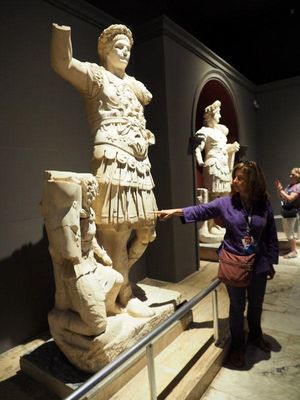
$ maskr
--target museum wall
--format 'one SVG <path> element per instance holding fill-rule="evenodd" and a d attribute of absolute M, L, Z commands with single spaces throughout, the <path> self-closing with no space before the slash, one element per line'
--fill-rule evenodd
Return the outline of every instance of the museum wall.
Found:
<path fill-rule="evenodd" d="M 300 97 L 300 76 L 290 79 L 259 86 L 257 89 L 257 98 L 259 107 L 257 110 L 257 136 L 259 139 L 257 147 L 257 156 L 259 161 L 263 167 L 265 172 L 272 203 L 276 214 L 280 214 L 280 203 L 274 187 L 274 179 L 280 179 L 285 186 L 289 183 L 289 173 L 292 167 L 300 167 L 300 142 L 299 138 L 300 124 L 300 115 L 299 111 Z M 279 224 L 278 228 L 282 230 L 282 226 Z"/>
<path fill-rule="evenodd" d="M 98 62 L 96 49 L 98 33 L 115 20 L 81 1 L 57 0 L 5 0 L 1 5 L 1 52 L 2 60 L 0 76 L 2 90 L 1 103 L 2 114 L 0 151 L 1 163 L 1 215 L 0 266 L 1 270 L 0 297 L 0 353 L 47 330 L 47 314 L 53 303 L 54 283 L 50 256 L 39 205 L 42 197 L 43 170 L 88 172 L 92 143 L 81 97 L 72 87 L 51 70 L 49 56 L 51 22 L 72 26 L 73 49 L 76 59 Z M 153 100 L 145 109 L 147 127 L 156 135 L 156 144 L 149 149 L 158 207 L 165 208 L 189 205 L 195 203 L 195 162 L 188 150 L 189 139 L 195 130 L 195 111 L 202 86 L 212 78 L 221 82 L 229 92 L 236 109 L 240 142 L 248 146 L 247 157 L 254 159 L 258 156 L 267 170 L 267 176 L 273 179 L 272 158 L 265 148 L 273 154 L 280 152 L 280 148 L 291 149 L 282 139 L 283 126 L 293 127 L 285 131 L 285 136 L 295 140 L 298 117 L 294 115 L 297 103 L 297 89 L 288 84 L 270 92 L 269 87 L 257 88 L 231 67 L 190 35 L 166 18 L 161 18 L 134 32 L 135 43 L 127 72 L 143 82 L 153 94 Z M 199 266 L 197 227 L 193 225 L 183 226 L 179 219 L 157 224 L 157 236 L 138 265 L 133 267 L 132 280 L 138 280 L 146 277 L 177 282 L 196 271 Z M 284 99 L 290 99 L 283 112 L 273 113 L 271 108 L 283 106 Z M 286 174 L 278 164 L 273 168 L 283 180 Z M 293 163 L 297 165 L 296 146 L 292 147 Z M 256 90 L 260 106 L 258 110 L 254 107 Z M 272 147 L 268 131 L 272 132 Z"/>
<path fill-rule="evenodd" d="M 39 205 L 42 195 L 43 171 L 48 169 L 79 172 L 89 172 L 89 165 L 92 143 L 80 95 L 50 68 L 49 50 L 51 23 L 56 22 L 73 27 L 74 52 L 79 59 L 97 62 L 97 39 L 99 31 L 114 21 L 103 14 L 77 1 L 71 2 L 71 8 L 64 7 L 64 2 L 33 0 L 6 0 L 1 3 L 1 69 L 0 73 L 1 87 L 1 137 L 0 142 L 1 178 L 1 208 L 0 267 L 1 271 L 0 290 L 0 352 L 13 346 L 48 329 L 47 314 L 53 303 L 54 283 L 50 258 Z"/>
<path fill-rule="evenodd" d="M 136 69 L 145 82 L 148 78 L 149 86 L 158 100 L 148 111 L 148 122 L 156 135 L 156 144 L 151 151 L 152 170 L 156 185 L 158 208 L 169 208 L 187 206 L 195 203 L 195 161 L 189 151 L 189 140 L 195 131 L 195 111 L 202 86 L 211 79 L 217 79 L 225 85 L 233 99 L 238 117 L 240 142 L 249 147 L 248 154 L 255 159 L 255 139 L 256 115 L 253 100 L 255 96 L 255 86 L 206 47 L 167 18 L 162 17 L 144 26 L 139 37 L 140 43 L 136 44 L 146 56 L 136 58 Z M 199 266 L 199 258 L 197 231 L 195 224 L 183 226 L 179 219 L 174 218 L 166 223 L 158 222 L 156 239 L 147 252 L 147 276 L 176 282 L 196 271 Z M 155 74 L 149 74 L 149 69 L 155 68 Z M 163 78 L 156 79 L 161 73 L 165 74 Z M 160 62 L 162 68 L 157 68 Z"/>

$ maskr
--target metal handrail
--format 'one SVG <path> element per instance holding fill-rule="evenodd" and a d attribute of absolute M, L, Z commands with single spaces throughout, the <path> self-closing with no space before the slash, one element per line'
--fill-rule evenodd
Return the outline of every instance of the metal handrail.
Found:
<path fill-rule="evenodd" d="M 98 384 L 104 382 L 105 379 L 117 369 L 123 365 L 131 358 L 147 346 L 152 345 L 152 341 L 157 338 L 176 322 L 189 312 L 193 307 L 218 287 L 221 282 L 219 279 L 215 279 L 209 286 L 201 291 L 190 300 L 185 303 L 169 317 L 158 325 L 149 333 L 127 350 L 120 354 L 120 355 L 94 375 L 67 397 L 63 400 L 79 400 L 82 396 L 86 394 Z M 213 305 L 215 336 L 215 341 L 219 340 L 218 339 L 217 316 L 215 315 L 217 312 L 216 295 L 213 300 Z M 156 398 L 155 392 L 155 388 L 153 388 L 153 383 L 150 382 L 150 387 L 152 395 L 151 398 Z M 109 381 L 105 381 L 105 385 L 109 383 Z M 152 347 L 151 348 L 151 354 L 152 352 Z"/>

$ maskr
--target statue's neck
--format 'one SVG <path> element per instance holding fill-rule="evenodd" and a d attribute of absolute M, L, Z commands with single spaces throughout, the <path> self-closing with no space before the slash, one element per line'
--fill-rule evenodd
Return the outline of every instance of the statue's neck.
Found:
<path fill-rule="evenodd" d="M 218 124 L 215 120 L 211 120 L 208 125 L 208 126 L 212 128 L 216 128 L 218 125 Z"/>
<path fill-rule="evenodd" d="M 105 68 L 111 73 L 121 79 L 123 79 L 125 75 L 125 68 L 113 67 L 115 66 L 109 65 L 104 65 Z"/>

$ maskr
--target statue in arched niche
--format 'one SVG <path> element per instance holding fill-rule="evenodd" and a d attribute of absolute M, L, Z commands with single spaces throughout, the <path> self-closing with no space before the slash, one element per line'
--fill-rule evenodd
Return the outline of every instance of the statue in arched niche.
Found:
<path fill-rule="evenodd" d="M 204 203 L 213 200 L 213 199 L 230 193 L 232 179 L 231 175 L 234 164 L 235 154 L 239 150 L 240 146 L 238 142 L 231 143 L 227 143 L 227 136 L 229 131 L 226 126 L 219 123 L 221 116 L 221 102 L 217 100 L 205 108 L 204 117 L 204 126 L 195 133 L 194 140 L 197 144 L 195 151 L 196 160 L 198 165 L 203 168 L 203 187 L 198 189 L 198 199 L 200 203 Z M 224 233 L 224 229 L 213 220 L 211 220 L 200 224 L 199 235 L 200 242 L 219 242 L 223 237 Z"/>
<path fill-rule="evenodd" d="M 128 64 L 133 40 L 131 31 L 125 25 L 112 25 L 103 31 L 98 40 L 98 49 L 101 65 L 80 61 L 72 56 L 71 27 L 53 24 L 51 48 L 51 62 L 55 71 L 74 86 L 84 98 L 89 123 L 94 140 L 94 147 L 91 165 L 91 171 L 96 177 L 99 183 L 99 192 L 93 204 L 96 216 L 97 234 L 98 241 L 105 249 L 112 260 L 114 268 L 122 274 L 124 280 L 118 296 L 119 303 L 132 315 L 146 317 L 154 314 L 153 310 L 134 297 L 128 275 L 131 267 L 142 255 L 150 242 L 155 239 L 155 227 L 157 206 L 153 192 L 154 184 L 151 174 L 151 167 L 148 157 L 148 147 L 155 142 L 154 136 L 146 127 L 143 108 L 152 100 L 152 95 L 141 82 L 126 74 L 125 70 Z"/>

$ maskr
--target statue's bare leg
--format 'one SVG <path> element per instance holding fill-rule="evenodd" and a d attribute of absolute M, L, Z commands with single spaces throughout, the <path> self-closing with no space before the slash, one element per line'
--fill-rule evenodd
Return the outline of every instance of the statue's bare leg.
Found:
<path fill-rule="evenodd" d="M 72 272 L 72 275 L 67 277 L 65 276 L 63 280 L 66 295 L 69 300 L 67 309 L 53 309 L 51 314 L 49 314 L 49 323 L 55 328 L 56 324 L 58 324 L 60 328 L 82 335 L 91 336 L 97 336 L 104 332 L 106 328 L 106 323 L 107 317 L 105 303 L 105 295 L 104 291 L 98 283 L 93 273 L 86 273 L 77 278 Z"/>
<path fill-rule="evenodd" d="M 112 229 L 105 229 L 101 228 L 97 230 L 97 238 L 98 242 L 102 245 L 112 260 L 113 264 L 113 268 L 119 272 L 123 277 L 124 281 L 120 289 L 119 295 L 119 299 L 121 306 L 125 307 L 126 303 L 124 300 L 124 296 L 120 296 L 122 292 L 126 292 L 130 299 L 132 294 L 130 288 L 128 277 L 129 270 L 128 267 L 128 259 L 127 244 L 131 234 L 131 229 L 129 228 L 119 231 Z"/>
<path fill-rule="evenodd" d="M 98 326 L 96 330 L 94 326 L 91 326 L 83 320 L 79 314 L 70 310 L 61 310 L 54 308 L 49 312 L 48 317 L 49 325 L 53 331 L 58 332 L 65 332 L 67 331 L 71 333 L 76 335 L 76 337 L 83 336 L 97 336 L 105 332 L 106 326 L 106 321 L 104 318 L 102 324 Z M 61 333 L 61 338 L 64 335 Z M 73 339 L 74 344 L 76 339 Z"/>
<path fill-rule="evenodd" d="M 135 232 L 134 236 L 130 242 L 128 248 L 128 268 L 130 269 L 134 264 L 144 253 L 149 243 L 155 239 L 156 235 L 154 226 L 146 227 L 138 228 Z M 154 311 L 137 298 L 130 298 L 127 303 L 127 311 L 132 315 L 137 316 L 145 316 L 145 317 L 154 315 Z"/>
<path fill-rule="evenodd" d="M 154 227 L 139 228 L 135 233 L 135 236 L 128 246 L 128 242 L 132 232 L 131 229 L 116 231 L 112 229 L 99 229 L 97 233 L 97 239 L 105 249 L 113 262 L 113 267 L 122 274 L 124 281 L 120 289 L 118 296 L 118 300 L 121 306 L 126 308 L 129 314 L 138 317 L 148 317 L 154 315 L 154 311 L 136 298 L 134 298 L 128 276 L 130 267 L 139 259 L 146 249 L 149 242 L 155 239 L 155 234 Z"/>
<path fill-rule="evenodd" d="M 154 226 L 150 226 L 152 227 L 143 227 L 139 228 L 135 231 L 135 235 L 131 241 L 128 248 L 128 264 L 129 270 L 134 264 L 144 253 L 149 243 L 153 241 L 155 239 L 156 235 L 155 229 Z"/>
<path fill-rule="evenodd" d="M 208 221 L 203 221 L 199 222 L 199 238 L 200 242 L 204 242 L 208 240 L 206 239 L 210 236 L 209 231 Z M 208 201 L 208 190 L 205 188 L 198 188 L 197 198 L 200 205 L 201 204 L 206 204 Z"/>
<path fill-rule="evenodd" d="M 114 285 L 114 287 L 107 294 L 106 301 L 105 299 L 106 311 L 108 316 L 119 314 L 123 312 L 123 311 L 120 305 L 118 304 L 117 299 L 118 296 L 122 286 L 122 283 L 118 283 Z"/>
<path fill-rule="evenodd" d="M 218 235 L 224 235 L 225 233 L 225 229 L 216 223 L 214 220 L 210 220 L 209 223 L 209 230 L 211 234 Z M 209 197 L 209 201 L 211 201 L 219 197 L 221 197 L 226 195 L 229 194 L 225 192 L 223 193 L 210 193 Z"/>
<path fill-rule="evenodd" d="M 98 267 L 95 273 L 95 279 L 99 281 L 99 286 L 103 288 L 105 295 L 105 299 L 106 311 L 108 316 L 114 315 L 124 312 L 120 306 L 117 301 L 117 298 L 124 281 L 123 276 L 116 270 L 109 266 L 104 266 L 98 263 Z"/>

